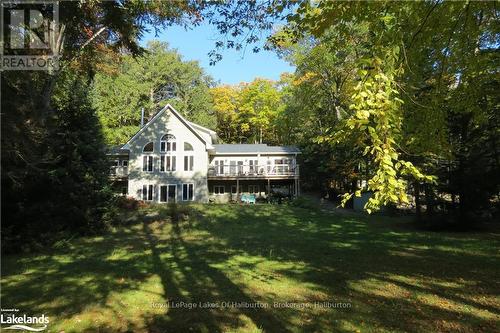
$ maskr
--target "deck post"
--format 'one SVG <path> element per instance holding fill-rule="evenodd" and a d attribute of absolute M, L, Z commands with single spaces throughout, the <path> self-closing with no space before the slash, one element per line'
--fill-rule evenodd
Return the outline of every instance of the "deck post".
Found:
<path fill-rule="evenodd" d="M 236 202 L 240 202 L 239 187 L 239 177 L 236 177 Z"/>
<path fill-rule="evenodd" d="M 270 183 L 270 178 L 268 178 L 267 181 L 267 200 L 269 203 L 270 195 L 270 188 L 271 190 Z"/>

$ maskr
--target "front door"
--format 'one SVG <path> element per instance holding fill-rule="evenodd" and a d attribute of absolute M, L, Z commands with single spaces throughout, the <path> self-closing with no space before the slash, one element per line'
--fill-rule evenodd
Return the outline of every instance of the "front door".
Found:
<path fill-rule="evenodd" d="M 168 188 L 168 198 L 167 202 L 176 202 L 176 185 L 170 185 L 169 183 Z"/>
<path fill-rule="evenodd" d="M 160 202 L 167 202 L 167 186 L 163 185 L 161 186 L 160 187 Z"/>
<path fill-rule="evenodd" d="M 236 161 L 230 161 L 230 174 L 232 175 L 236 175 Z"/>
<path fill-rule="evenodd" d="M 237 162 L 238 168 L 238 174 L 241 175 L 243 174 L 243 161 L 239 161 Z"/>
<path fill-rule="evenodd" d="M 176 185 L 174 184 L 170 184 L 168 185 L 164 185 L 160 186 L 160 202 L 176 202 Z"/>

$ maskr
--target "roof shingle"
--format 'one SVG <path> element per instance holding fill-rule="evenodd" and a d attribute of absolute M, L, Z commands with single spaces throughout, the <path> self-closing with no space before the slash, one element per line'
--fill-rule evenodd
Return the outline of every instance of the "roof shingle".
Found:
<path fill-rule="evenodd" d="M 280 153 L 289 154 L 300 153 L 300 151 L 297 147 L 293 146 L 269 146 L 266 144 L 214 144 L 215 152 L 223 154 L 240 153 L 246 153 L 244 154 L 253 153 Z"/>

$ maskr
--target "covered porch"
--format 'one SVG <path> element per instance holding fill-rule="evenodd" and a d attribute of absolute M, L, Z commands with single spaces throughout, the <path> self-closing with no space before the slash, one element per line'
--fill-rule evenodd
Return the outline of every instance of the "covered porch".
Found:
<path fill-rule="evenodd" d="M 242 179 L 236 178 L 237 179 L 225 180 L 219 179 L 215 180 L 208 179 L 209 197 L 210 201 L 222 203 L 229 202 L 235 202 L 240 201 L 242 195 L 254 195 L 257 201 L 266 201 L 274 194 L 284 196 L 288 196 L 292 198 L 297 197 L 300 193 L 300 184 L 298 178 L 282 179 L 273 179 L 269 178 L 265 179 L 259 178 L 250 179 L 246 178 Z"/>

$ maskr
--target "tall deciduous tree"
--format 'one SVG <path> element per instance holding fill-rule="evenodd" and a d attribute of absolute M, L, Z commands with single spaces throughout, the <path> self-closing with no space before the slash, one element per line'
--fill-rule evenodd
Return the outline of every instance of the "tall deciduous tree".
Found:
<path fill-rule="evenodd" d="M 352 81 L 355 92 L 348 99 L 350 113 L 344 131 L 323 138 L 335 143 L 345 142 L 347 137 L 352 136 L 362 139 L 353 141 L 369 158 L 374 171 L 368 183 L 368 189 L 374 191 L 374 195 L 368 203 L 367 208 L 374 211 L 384 204 L 406 202 L 410 178 L 417 184 L 432 179 L 423 173 L 437 174 L 437 170 L 432 168 L 433 161 L 437 161 L 450 160 L 450 145 L 453 141 L 449 135 L 457 131 L 450 121 L 456 125 L 457 119 L 464 119 L 459 141 L 468 141 L 470 130 L 476 126 L 482 126 L 484 119 L 489 119 L 490 126 L 496 122 L 491 116 L 491 110 L 496 108 L 494 103 L 478 103 L 495 100 L 487 93 L 477 94 L 477 87 L 497 85 L 498 66 L 493 65 L 499 42 L 498 25 L 498 11 L 493 2 L 445 2 L 437 1 L 400 3 L 389 1 L 370 3 L 321 1 L 313 5 L 308 2 L 301 4 L 296 14 L 288 16 L 289 25 L 272 39 L 277 46 L 291 38 L 296 41 L 306 38 L 324 38 L 332 29 L 345 44 L 328 43 L 335 54 L 344 51 L 356 43 L 352 33 L 352 26 L 364 27 L 363 50 L 356 54 L 357 61 L 353 64 L 356 75 Z M 453 169 L 457 166 L 460 180 L 458 184 L 461 207 L 470 200 L 467 172 L 471 168 L 463 153 L 456 153 L 446 168 Z M 495 133 L 487 132 L 488 142 L 496 142 Z M 490 197 L 495 191 L 488 190 Z M 428 183 L 425 188 L 434 187 Z M 332 89 L 324 89 L 327 94 Z"/>
<path fill-rule="evenodd" d="M 213 103 L 213 108 L 217 122 L 217 132 L 222 141 L 228 143 L 237 142 L 239 139 L 238 110 L 240 103 L 240 98 L 239 89 L 236 87 L 228 85 L 216 86 L 210 90 Z"/>

